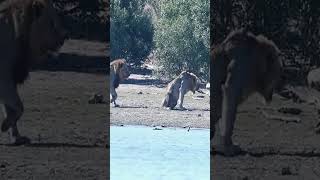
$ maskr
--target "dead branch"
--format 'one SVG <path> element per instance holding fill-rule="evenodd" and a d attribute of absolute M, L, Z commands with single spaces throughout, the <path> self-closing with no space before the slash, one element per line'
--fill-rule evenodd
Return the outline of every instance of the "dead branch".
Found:
<path fill-rule="evenodd" d="M 261 111 L 265 118 L 269 119 L 270 120 L 274 120 L 283 121 L 287 123 L 290 122 L 300 123 L 301 121 L 301 119 L 297 117 L 287 117 L 283 116 L 271 115 L 266 112 L 262 110 L 263 111 Z"/>

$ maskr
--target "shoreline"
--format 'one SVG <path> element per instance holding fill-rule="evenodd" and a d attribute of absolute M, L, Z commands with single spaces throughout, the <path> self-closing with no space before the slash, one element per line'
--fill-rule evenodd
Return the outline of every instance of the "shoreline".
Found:
<path fill-rule="evenodd" d="M 199 127 L 183 126 L 185 127 L 177 126 L 171 126 L 155 125 L 138 124 L 121 124 L 113 123 L 115 124 L 110 124 L 110 127 L 139 127 L 152 128 L 156 128 L 173 129 L 187 129 L 189 128 L 193 130 L 210 130 L 210 128 L 204 127 Z"/>

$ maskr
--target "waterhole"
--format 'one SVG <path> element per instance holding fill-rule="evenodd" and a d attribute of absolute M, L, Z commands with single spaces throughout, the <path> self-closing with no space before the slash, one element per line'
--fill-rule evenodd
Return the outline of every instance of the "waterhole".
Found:
<path fill-rule="evenodd" d="M 128 180 L 132 179 L 147 180 L 192 180 L 196 179 L 201 180 L 210 180 L 210 164 L 209 139 L 210 133 L 209 129 L 195 129 L 173 128 L 161 128 L 138 126 L 111 126 L 110 131 L 110 170 L 111 180 Z"/>

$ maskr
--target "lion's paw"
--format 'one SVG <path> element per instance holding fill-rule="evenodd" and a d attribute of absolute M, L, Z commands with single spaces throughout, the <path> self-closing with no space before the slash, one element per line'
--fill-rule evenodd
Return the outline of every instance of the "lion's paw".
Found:
<path fill-rule="evenodd" d="M 182 106 L 181 106 L 178 108 L 182 111 L 188 110 L 184 107 Z"/>
<path fill-rule="evenodd" d="M 16 146 L 24 145 L 32 143 L 31 142 L 31 141 L 28 137 L 22 136 L 19 137 L 18 136 L 12 144 Z"/>
<path fill-rule="evenodd" d="M 213 154 L 217 154 L 230 157 L 234 156 L 239 155 L 242 151 L 240 147 L 236 145 L 227 145 L 229 146 L 223 145 L 214 145 L 211 150 L 212 155 Z"/>

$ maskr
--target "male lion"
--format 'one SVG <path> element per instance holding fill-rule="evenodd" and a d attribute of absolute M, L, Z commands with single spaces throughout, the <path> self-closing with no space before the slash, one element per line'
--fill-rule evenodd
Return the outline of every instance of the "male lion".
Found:
<path fill-rule="evenodd" d="M 110 93 L 111 99 L 110 103 L 114 103 L 114 107 L 120 107 L 118 106 L 120 105 L 116 104 L 117 94 L 115 90 L 119 85 L 121 81 L 129 77 L 130 75 L 127 64 L 125 59 L 119 59 L 112 61 L 110 64 L 110 80 L 111 78 L 110 87 Z"/>
<path fill-rule="evenodd" d="M 23 105 L 17 91 L 17 86 L 22 83 L 27 79 L 31 66 L 36 63 L 39 63 L 45 60 L 49 53 L 55 51 L 61 47 L 64 41 L 66 34 L 59 24 L 58 17 L 50 0 L 1 0 L 0 3 L 0 85 L 0 102 L 3 106 L 4 114 L 5 118 L 0 129 L 4 132 L 9 130 L 10 134 L 11 143 L 18 145 L 30 143 L 29 138 L 20 135 L 17 126 L 17 122 L 23 113 Z"/>
<path fill-rule="evenodd" d="M 217 47 L 213 50 L 211 58 L 211 92 L 212 96 L 211 111 L 212 109 L 211 118 L 214 121 L 211 124 L 211 140 L 213 140 L 214 135 L 218 135 L 214 143 L 213 150 L 218 153 L 221 153 L 227 156 L 235 155 L 241 152 L 241 148 L 233 144 L 232 139 L 233 129 L 237 111 L 237 106 L 247 98 L 252 93 L 257 92 L 263 96 L 266 103 L 268 103 L 272 100 L 273 90 L 277 87 L 282 69 L 282 67 L 279 56 L 280 51 L 274 43 L 262 35 L 256 36 L 242 29 L 230 33 L 224 41 Z M 216 123 L 218 123 L 217 133 L 215 131 Z"/>
<path fill-rule="evenodd" d="M 179 76 L 173 80 L 168 84 L 167 89 L 166 95 L 163 101 L 162 102 L 162 107 L 168 107 L 172 110 L 177 104 L 178 100 L 180 100 L 179 104 L 179 108 L 182 110 L 186 110 L 187 109 L 183 107 L 184 96 L 187 92 L 191 91 L 195 94 L 195 91 L 199 91 L 200 85 L 201 84 L 200 79 L 194 74 L 186 71 L 182 71 Z"/>

